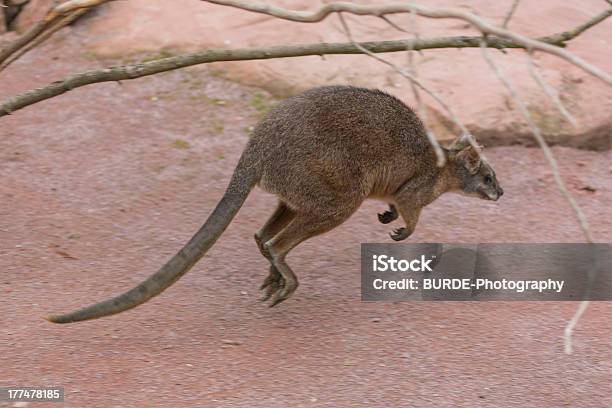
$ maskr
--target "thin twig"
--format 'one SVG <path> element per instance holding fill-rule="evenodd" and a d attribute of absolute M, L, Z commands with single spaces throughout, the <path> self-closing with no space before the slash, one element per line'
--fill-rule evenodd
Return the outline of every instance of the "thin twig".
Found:
<path fill-rule="evenodd" d="M 65 17 L 56 22 L 54 25 L 42 32 L 37 36 L 2 62 L 0 62 L 0 72 L 23 55 L 46 40 L 56 32 L 62 28 L 70 24 L 88 11 L 88 8 L 83 8 L 72 11 Z"/>
<path fill-rule="evenodd" d="M 34 41 L 50 28 L 54 27 L 57 22 L 72 14 L 74 11 L 82 9 L 89 9 L 96 6 L 114 0 L 69 0 L 56 6 L 52 5 L 43 18 L 32 26 L 29 30 L 15 40 L 0 50 L 0 63 L 2 63 L 10 57 Z"/>
<path fill-rule="evenodd" d="M 513 2 L 504 19 L 502 26 L 503 28 L 507 28 L 507 27 L 517 8 L 520 2 L 520 0 L 513 0 Z"/>
<path fill-rule="evenodd" d="M 569 203 L 578 218 L 581 228 L 587 242 L 592 243 L 593 239 L 589 227 L 587 219 L 582 210 L 567 189 L 560 175 L 557 162 L 549 146 L 543 137 L 539 128 L 535 123 L 524 101 L 514 86 L 507 77 L 505 77 L 498 66 L 488 54 L 486 44 L 483 39 L 483 44 L 481 48 L 483 56 L 502 84 L 508 89 L 516 103 L 522 115 L 526 121 L 536 140 L 542 149 L 551 167 L 555 181 L 559 190 Z"/>
<path fill-rule="evenodd" d="M 541 37 L 537 40 L 544 42 L 555 45 L 563 47 L 565 46 L 565 42 L 572 40 L 585 31 L 598 24 L 604 20 L 612 15 L 612 7 L 602 12 L 583 23 L 577 26 L 570 30 L 558 33 L 550 37 Z"/>
<path fill-rule="evenodd" d="M 580 207 L 567 189 L 560 175 L 557 162 L 551 150 L 541 134 L 540 130 L 534 122 L 527 108 L 525 103 L 512 83 L 503 74 L 500 69 L 494 61 L 488 54 L 484 39 L 481 48 L 483 56 L 500 81 L 508 89 L 522 114 L 529 126 L 535 138 L 542 149 L 551 167 L 555 181 L 559 190 L 569 203 L 578 219 L 586 241 L 590 244 L 594 242 L 586 217 Z M 582 300 L 574 315 L 567 325 L 564 331 L 564 351 L 568 354 L 572 354 L 572 333 L 579 320 L 589 306 L 589 300 Z"/>
<path fill-rule="evenodd" d="M 380 18 L 386 22 L 392 27 L 401 32 L 406 32 L 404 33 L 408 32 L 388 18 L 389 17 L 384 16 L 380 16 Z"/>
<path fill-rule="evenodd" d="M 587 309 L 590 303 L 590 300 L 582 300 L 579 305 L 575 313 L 566 326 L 564 330 L 564 352 L 567 354 L 572 354 L 573 350 L 572 343 L 572 338 L 573 332 L 577 324 L 584 313 Z"/>

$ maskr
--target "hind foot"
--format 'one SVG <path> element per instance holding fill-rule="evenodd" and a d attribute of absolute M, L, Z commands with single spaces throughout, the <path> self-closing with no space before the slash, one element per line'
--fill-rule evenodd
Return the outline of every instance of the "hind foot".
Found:
<path fill-rule="evenodd" d="M 278 290 L 275 291 L 271 298 L 271 301 L 269 307 L 273 307 L 276 305 L 289 298 L 297 288 L 299 284 L 298 284 L 297 280 L 293 281 L 287 281 L 283 279 L 282 286 L 280 286 Z"/>
<path fill-rule="evenodd" d="M 260 298 L 260 301 L 267 301 L 270 297 L 284 286 L 284 280 L 282 276 L 274 266 L 270 266 L 270 271 L 268 275 L 260 287 L 260 290 L 265 290 L 264 296 Z"/>

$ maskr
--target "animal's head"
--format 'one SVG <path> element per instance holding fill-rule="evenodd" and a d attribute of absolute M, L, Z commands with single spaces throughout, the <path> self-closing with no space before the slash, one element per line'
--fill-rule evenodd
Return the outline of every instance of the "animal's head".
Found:
<path fill-rule="evenodd" d="M 474 196 L 484 199 L 497 201 L 503 194 L 503 190 L 497 180 L 495 172 L 481 154 L 482 150 L 481 146 L 474 147 L 467 138 L 463 137 L 456 140 L 447 150 L 447 156 L 453 179 L 453 184 L 456 191 L 469 196 Z"/>

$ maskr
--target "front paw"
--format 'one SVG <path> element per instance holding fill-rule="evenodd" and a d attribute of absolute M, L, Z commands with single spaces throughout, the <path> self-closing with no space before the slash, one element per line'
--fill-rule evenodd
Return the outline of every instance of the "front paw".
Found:
<path fill-rule="evenodd" d="M 393 221 L 398 217 L 393 214 L 393 213 L 389 211 L 385 211 L 385 212 L 376 214 L 378 215 L 379 222 L 383 224 L 387 224 L 392 222 Z"/>
<path fill-rule="evenodd" d="M 392 234 L 390 232 L 390 237 L 395 241 L 399 241 L 403 240 L 407 238 L 411 235 L 411 232 L 406 228 L 401 227 L 403 228 L 395 229 Z"/>

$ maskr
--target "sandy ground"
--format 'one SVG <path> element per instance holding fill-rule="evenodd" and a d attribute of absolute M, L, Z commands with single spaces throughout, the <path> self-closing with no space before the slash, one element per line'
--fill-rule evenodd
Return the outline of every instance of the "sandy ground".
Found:
<path fill-rule="evenodd" d="M 0 385 L 64 385 L 67 407 L 297 407 L 404 406 L 427 407 L 597 407 L 612 406 L 610 302 L 593 303 L 575 331 L 575 354 L 563 355 L 562 333 L 577 304 L 556 302 L 438 303 L 364 303 L 360 302 L 359 251 L 361 242 L 389 242 L 390 227 L 377 223 L 376 214 L 384 207 L 370 201 L 344 225 L 297 248 L 288 259 L 302 282 L 292 298 L 273 310 L 258 301 L 257 288 L 268 269 L 251 236 L 272 210 L 275 198 L 255 190 L 229 229 L 193 271 L 160 296 L 140 308 L 107 319 L 71 325 L 52 325 L 41 318 L 48 313 L 66 311 L 117 294 L 152 273 L 194 233 L 220 198 L 259 111 L 269 104 L 266 94 L 217 78 L 212 69 L 191 69 L 133 81 L 92 85 L 15 113 L 0 123 Z M 572 213 L 556 189 L 541 151 L 518 146 L 487 149 L 506 194 L 495 204 L 449 194 L 426 209 L 410 242 L 574 242 L 583 240 Z M 612 240 L 612 196 L 609 152 L 598 153 L 555 147 L 567 183 L 591 221 L 594 236 L 602 243 Z M 0 99 L 102 62 L 74 56 L 66 58 L 50 45 L 23 58 L 0 77 Z M 59 406 L 32 402 L 31 407 Z"/>

